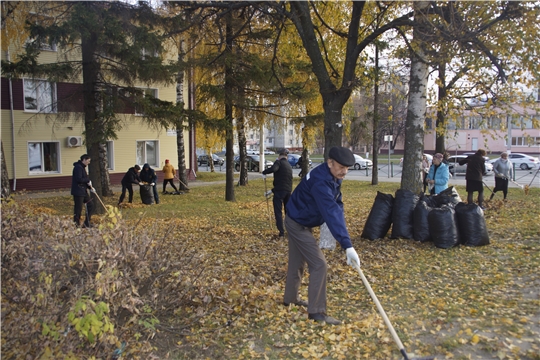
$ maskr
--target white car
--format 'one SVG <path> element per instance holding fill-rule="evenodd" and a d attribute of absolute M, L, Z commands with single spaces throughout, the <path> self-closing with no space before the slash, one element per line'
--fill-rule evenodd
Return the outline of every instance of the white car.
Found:
<path fill-rule="evenodd" d="M 517 167 L 518 167 L 523 170 L 528 170 L 532 169 L 537 168 L 540 166 L 540 162 L 538 158 L 521 153 L 510 153 L 508 156 L 509 160 Z"/>
<path fill-rule="evenodd" d="M 466 173 L 467 165 L 468 164 L 460 165 L 459 162 L 460 161 L 468 157 L 468 155 L 453 155 L 448 158 L 448 163 L 449 171 L 451 175 L 464 174 Z M 491 175 L 493 172 L 493 165 L 489 162 L 485 162 L 486 175 Z"/>
<path fill-rule="evenodd" d="M 353 154 L 355 158 L 355 163 L 352 167 L 356 170 L 365 169 L 371 167 L 373 167 L 373 164 L 371 160 L 367 159 L 365 159 L 359 155 L 355 154 Z"/>

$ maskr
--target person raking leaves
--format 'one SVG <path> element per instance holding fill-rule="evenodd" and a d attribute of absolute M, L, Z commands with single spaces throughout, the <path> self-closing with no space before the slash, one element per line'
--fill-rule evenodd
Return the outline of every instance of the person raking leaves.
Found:
<path fill-rule="evenodd" d="M 285 224 L 288 234 L 289 255 L 287 275 L 283 302 L 287 307 L 290 303 L 307 307 L 309 319 L 334 325 L 338 325 L 342 322 L 326 314 L 327 300 L 326 286 L 327 276 L 327 265 L 325 257 L 312 233 L 312 229 L 326 222 L 332 235 L 346 252 L 347 264 L 355 267 L 360 265 L 359 257 L 352 245 L 345 221 L 341 189 L 342 181 L 347 173 L 350 166 L 354 165 L 355 159 L 352 152 L 344 147 L 332 147 L 329 152 L 327 161 L 306 174 L 292 193 L 286 208 Z M 310 276 L 308 288 L 308 302 L 299 299 L 298 294 L 306 262 L 308 267 Z"/>
<path fill-rule="evenodd" d="M 292 168 L 287 159 L 288 150 L 284 148 L 279 153 L 278 158 L 270 168 L 264 170 L 262 173 L 263 178 L 265 178 L 267 174 L 274 173 L 274 178 L 273 182 L 274 188 L 269 192 L 274 194 L 273 199 L 273 203 L 276 226 L 279 232 L 278 236 L 283 239 L 285 232 L 283 221 L 282 208 L 286 208 L 287 203 L 290 197 L 292 190 Z M 269 196 L 269 194 L 265 194 L 265 196 Z"/>
<path fill-rule="evenodd" d="M 73 163 L 71 194 L 74 200 L 74 221 L 76 226 L 80 228 L 80 220 L 82 212 L 83 203 L 86 208 L 86 217 L 83 226 L 87 228 L 91 227 L 90 221 L 94 207 L 87 189 L 92 189 L 92 183 L 85 168 L 90 164 L 91 158 L 87 153 L 81 156 L 79 161 Z"/>

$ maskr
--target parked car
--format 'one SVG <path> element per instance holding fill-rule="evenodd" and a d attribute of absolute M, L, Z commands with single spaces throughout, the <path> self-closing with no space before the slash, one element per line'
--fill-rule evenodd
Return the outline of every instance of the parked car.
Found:
<path fill-rule="evenodd" d="M 429 154 L 425 154 L 424 152 L 423 156 L 424 155 L 427 157 L 430 167 L 432 163 L 433 156 Z M 403 158 L 400 158 L 400 167 L 403 167 Z"/>
<path fill-rule="evenodd" d="M 200 155 L 198 158 L 198 165 L 200 166 L 205 165 L 209 165 L 209 156 L 207 155 Z M 222 158 L 214 154 L 211 154 L 212 157 L 214 165 L 222 166 L 224 164 L 225 160 Z"/>
<path fill-rule="evenodd" d="M 473 155 L 476 153 L 474 152 L 466 152 L 461 155 L 471 156 L 469 155 Z M 484 156 L 484 158 L 486 162 L 491 160 L 490 159 L 490 158 L 486 156 Z"/>
<path fill-rule="evenodd" d="M 259 172 L 259 168 L 260 156 L 258 155 L 247 155 L 247 167 L 248 171 Z M 240 156 L 236 156 L 234 159 L 234 167 L 236 171 L 240 171 Z M 265 159 L 265 168 L 271 167 L 274 164 L 270 161 Z"/>
<path fill-rule="evenodd" d="M 448 161 L 449 171 L 451 175 L 465 174 L 466 172 L 467 164 L 461 165 L 458 162 L 468 157 L 468 155 L 453 155 L 448 158 Z M 489 162 L 485 162 L 486 175 L 491 175 L 493 171 L 493 165 Z"/>
<path fill-rule="evenodd" d="M 371 160 L 367 159 L 365 159 L 359 155 L 355 154 L 353 154 L 355 158 L 355 163 L 352 167 L 356 170 L 365 169 L 371 167 L 373 167 L 373 164 Z"/>
<path fill-rule="evenodd" d="M 287 155 L 289 163 L 290 164 L 292 168 L 298 168 L 300 167 L 298 163 L 300 158 L 301 158 L 301 155 L 295 154 L 289 154 Z M 313 167 L 312 166 L 312 161 L 313 160 L 309 159 L 309 168 Z"/>
<path fill-rule="evenodd" d="M 528 170 L 540 167 L 540 163 L 539 158 L 520 153 L 511 153 L 508 155 L 508 159 L 517 167 L 518 167 L 523 170 Z"/>
<path fill-rule="evenodd" d="M 264 152 L 265 155 L 274 155 L 275 153 L 275 152 L 271 150 L 265 149 Z"/>

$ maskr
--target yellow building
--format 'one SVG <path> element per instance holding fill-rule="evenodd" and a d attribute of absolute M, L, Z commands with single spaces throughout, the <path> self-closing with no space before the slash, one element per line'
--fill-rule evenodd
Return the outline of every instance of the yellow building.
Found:
<path fill-rule="evenodd" d="M 73 163 L 78 161 L 81 155 L 87 153 L 84 135 L 82 81 L 50 83 L 42 79 L 34 79 L 29 76 L 18 79 L 1 78 L 1 138 L 12 191 L 70 188 Z M 177 170 L 178 164 L 176 129 L 154 129 L 145 124 L 143 115 L 138 114 L 134 106 L 126 105 L 120 117 L 122 122 L 122 129 L 117 132 L 119 139 L 106 142 L 106 146 L 111 184 L 119 184 L 125 172 L 136 164 L 141 166 L 146 163 L 156 170 L 160 182 L 162 179 L 161 170 L 167 158 Z M 176 102 L 176 84 L 166 86 L 141 86 L 145 91 L 164 101 Z M 39 57 L 39 63 L 54 63 L 65 59 L 65 54 L 54 46 L 45 45 Z M 184 131 L 184 142 L 186 151 L 185 160 L 187 169 L 194 169 L 195 153 L 191 144 L 194 137 L 191 131 Z M 2 51 L 1 60 L 15 60 L 19 52 L 24 51 L 21 47 L 9 46 L 7 51 Z M 184 89 L 182 93 L 185 99 L 188 93 L 187 81 L 184 81 Z"/>

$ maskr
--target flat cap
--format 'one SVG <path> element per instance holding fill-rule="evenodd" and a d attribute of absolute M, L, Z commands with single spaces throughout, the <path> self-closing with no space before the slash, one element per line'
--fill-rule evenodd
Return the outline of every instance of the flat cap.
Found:
<path fill-rule="evenodd" d="M 355 164 L 355 159 L 353 154 L 348 148 L 342 147 L 332 147 L 329 152 L 329 158 L 334 160 L 344 166 L 349 166 L 349 167 Z"/>
<path fill-rule="evenodd" d="M 288 155 L 289 153 L 288 149 L 284 148 L 279 151 L 279 155 Z"/>

